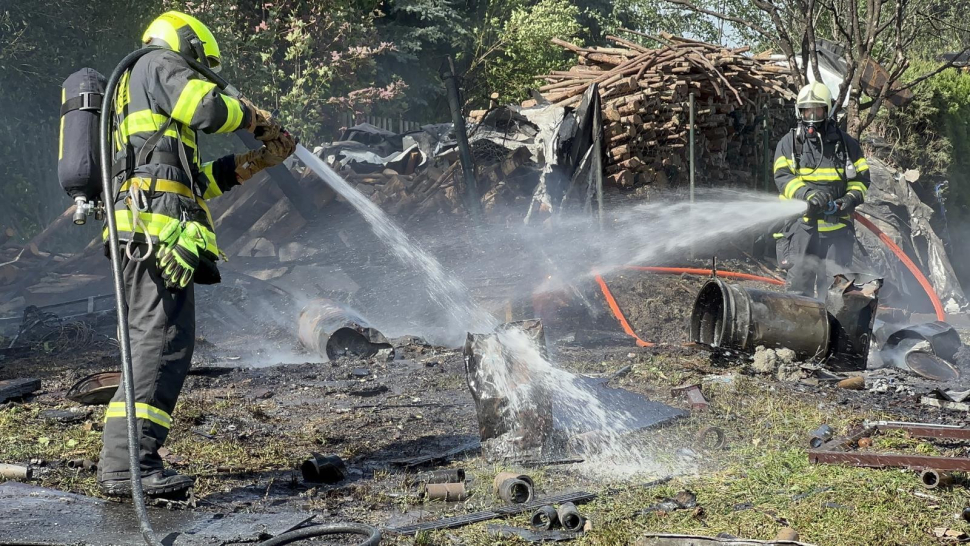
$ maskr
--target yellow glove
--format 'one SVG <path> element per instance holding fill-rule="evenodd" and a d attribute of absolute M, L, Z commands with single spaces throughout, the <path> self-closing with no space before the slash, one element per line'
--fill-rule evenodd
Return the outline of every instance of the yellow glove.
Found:
<path fill-rule="evenodd" d="M 249 109 L 252 114 L 251 118 L 251 122 L 247 130 L 255 135 L 257 139 L 264 141 L 274 140 L 278 138 L 282 129 L 281 125 L 272 117 L 270 113 L 257 107 L 246 98 L 239 98 L 240 102 Z"/>

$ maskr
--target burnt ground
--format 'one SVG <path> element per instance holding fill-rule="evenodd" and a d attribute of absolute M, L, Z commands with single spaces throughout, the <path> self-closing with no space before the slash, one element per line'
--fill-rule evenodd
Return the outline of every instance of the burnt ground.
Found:
<path fill-rule="evenodd" d="M 722 451 L 687 452 L 697 471 L 664 485 L 636 486 L 659 476 L 648 473 L 629 479 L 596 479 L 567 464 L 528 469 L 509 463 L 490 463 L 473 450 L 448 460 L 407 467 L 417 457 L 438 455 L 477 440 L 477 422 L 460 351 L 412 343 L 401 347 L 395 360 L 363 359 L 237 368 L 239 340 L 200 341 L 195 363 L 201 375 L 190 375 L 177 408 L 166 459 L 175 469 L 198 476 L 195 509 L 219 512 L 313 511 L 320 522 L 354 520 L 381 526 L 400 525 L 486 509 L 496 504 L 489 487 L 496 472 L 513 469 L 529 473 L 535 479 L 539 496 L 584 489 L 603 495 L 582 509 L 593 522 L 582 544 L 628 544 L 646 532 L 680 532 L 713 536 L 720 532 L 769 540 L 782 525 L 796 528 L 804 541 L 819 544 L 937 544 L 933 529 L 941 526 L 970 531 L 952 516 L 970 501 L 962 482 L 950 490 L 933 490 L 930 501 L 920 496 L 919 479 L 911 472 L 808 465 L 805 453 L 807 432 L 825 421 L 842 434 L 866 418 L 965 424 L 967 415 L 920 406 L 916 395 L 905 392 L 881 394 L 841 390 L 823 382 L 786 383 L 748 371 L 748 357 L 716 358 L 706 351 L 683 346 L 689 309 L 702 278 L 623 272 L 606 280 L 638 335 L 665 345 L 641 349 L 613 339 L 579 345 L 567 338 L 550 346 L 555 361 L 565 369 L 608 378 L 626 368 L 627 373 L 609 383 L 689 411 L 687 401 L 670 387 L 699 382 L 712 407 L 650 432 L 680 454 L 703 425 L 717 425 L 727 433 L 728 447 Z M 79 407 L 63 398 L 67 389 L 83 375 L 116 368 L 116 347 L 103 337 L 73 334 L 72 342 L 39 344 L 31 354 L 2 361 L 0 378 L 38 377 L 43 388 L 32 396 L 0 405 L 0 462 L 38 465 L 35 484 L 99 497 L 93 473 L 66 468 L 67 459 L 98 457 L 103 407 L 83 407 L 80 421 L 65 423 L 45 417 L 45 410 Z M 462 503 L 425 502 L 417 492 L 421 471 L 456 466 L 467 470 L 471 497 Z M 389 544 L 481 544 L 516 543 L 488 536 L 485 523 L 414 537 L 386 537 Z M 305 484 L 297 467 L 312 452 L 338 455 L 347 462 L 347 478 L 334 485 Z M 965 447 L 890 436 L 873 446 L 902 452 L 964 454 Z M 695 491 L 701 510 L 639 511 L 684 488 Z M 292 337 L 277 331 L 269 332 L 266 345 L 298 350 Z M 523 527 L 527 521 L 520 516 L 505 522 Z M 608 317 L 596 322 L 598 329 L 612 326 Z"/>

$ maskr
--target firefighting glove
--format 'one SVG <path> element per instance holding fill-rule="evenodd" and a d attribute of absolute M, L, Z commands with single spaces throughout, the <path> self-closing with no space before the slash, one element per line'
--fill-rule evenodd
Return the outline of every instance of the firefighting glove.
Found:
<path fill-rule="evenodd" d="M 855 192 L 848 192 L 842 197 L 836 200 L 835 204 L 840 212 L 853 212 L 857 206 L 861 204 L 861 200 Z"/>
<path fill-rule="evenodd" d="M 808 215 L 811 216 L 824 214 L 830 207 L 832 199 L 828 192 L 821 190 L 817 190 L 809 193 L 807 197 L 808 207 Z"/>
<path fill-rule="evenodd" d="M 259 148 L 242 154 L 235 155 L 235 170 L 237 178 L 240 182 L 244 182 L 248 180 L 257 173 L 282 161 L 269 154 L 268 149 L 264 146 Z"/>
<path fill-rule="evenodd" d="M 277 139 L 266 141 L 264 145 L 272 159 L 280 159 L 277 163 L 271 164 L 275 166 L 294 153 L 298 140 L 285 130 L 282 131 Z"/>
<path fill-rule="evenodd" d="M 241 97 L 240 102 L 248 108 L 252 115 L 250 126 L 246 129 L 255 135 L 256 138 L 262 141 L 267 141 L 274 140 L 278 138 L 282 129 L 281 125 L 274 119 L 270 113 L 257 107 L 251 101 Z"/>
<path fill-rule="evenodd" d="M 200 262 L 199 253 L 206 245 L 200 224 L 191 220 L 183 223 L 172 219 L 163 229 L 159 236 L 160 242 L 157 254 L 160 271 L 166 287 L 173 290 L 183 289 L 188 286 Z M 166 242 L 171 240 L 171 233 L 176 231 L 179 233 L 174 243 L 162 243 L 163 235 Z M 172 228 L 173 222 L 179 225 Z"/>
<path fill-rule="evenodd" d="M 235 162 L 237 178 L 240 182 L 245 182 L 257 173 L 267 168 L 278 165 L 295 150 L 296 139 L 284 130 L 277 139 L 265 142 L 263 146 L 257 149 L 235 156 Z"/>

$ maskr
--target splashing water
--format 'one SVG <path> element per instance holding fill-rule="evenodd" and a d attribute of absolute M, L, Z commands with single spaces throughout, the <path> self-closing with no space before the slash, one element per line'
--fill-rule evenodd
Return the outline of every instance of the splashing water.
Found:
<path fill-rule="evenodd" d="M 586 469 L 594 473 L 618 477 L 637 473 L 682 472 L 685 466 L 679 461 L 658 462 L 663 449 L 632 442 L 623 435 L 632 428 L 633 416 L 621 408 L 607 408 L 577 376 L 553 366 L 524 332 L 512 328 L 497 331 L 497 341 L 509 354 L 528 367 L 531 384 L 522 385 L 506 366 L 494 366 L 490 371 L 499 391 L 505 393 L 513 414 L 536 407 L 536 390 L 553 393 L 559 402 L 557 408 L 577 428 L 571 432 L 595 431 L 594 457 L 587 453 Z M 643 205 L 618 213 L 610 230 L 616 237 L 593 236 L 600 251 L 596 260 L 610 265 L 598 271 L 651 258 L 659 253 L 689 246 L 693 242 L 735 233 L 743 228 L 791 216 L 804 209 L 804 204 L 779 205 L 778 201 L 755 200 L 734 206 L 745 211 L 743 215 L 725 212 L 725 203 L 695 204 L 693 209 L 684 203 L 664 206 L 662 220 L 656 218 L 661 210 L 654 204 Z M 436 258 L 419 247 L 375 204 L 345 181 L 320 158 L 298 145 L 296 156 L 362 214 L 374 232 L 405 265 L 416 268 L 424 274 L 429 295 L 460 328 L 468 332 L 492 332 L 500 322 L 472 300 L 469 290 L 458 278 L 446 271 Z M 545 249 L 549 255 L 560 255 L 562 263 L 569 263 L 580 277 L 590 274 L 590 263 L 586 245 L 577 240 L 590 240 L 589 221 L 566 220 L 559 226 L 564 234 Z"/>

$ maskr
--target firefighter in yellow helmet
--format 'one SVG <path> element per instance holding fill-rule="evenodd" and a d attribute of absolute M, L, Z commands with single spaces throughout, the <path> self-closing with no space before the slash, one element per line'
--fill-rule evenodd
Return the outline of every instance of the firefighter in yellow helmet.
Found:
<path fill-rule="evenodd" d="M 163 468 L 159 452 L 172 424 L 172 413 L 191 362 L 195 338 L 194 284 L 212 284 L 220 281 L 215 263 L 220 255 L 207 202 L 251 178 L 258 171 L 279 164 L 295 150 L 295 141 L 269 114 L 243 99 L 231 98 L 191 67 L 182 55 L 218 71 L 222 62 L 218 44 L 209 29 L 194 17 L 178 12 L 167 12 L 153 21 L 143 35 L 143 44 L 160 48 L 144 55 L 122 76 L 115 99 L 112 177 L 119 191 L 112 204 L 124 250 L 123 271 L 128 309 L 137 421 L 141 434 L 139 458 L 145 494 L 152 496 L 182 493 L 193 484 L 193 479 Z M 130 495 L 126 419 L 123 389 L 119 388 L 107 409 L 98 479 L 103 491 L 110 495 Z M 231 133 L 238 130 L 250 131 L 264 144 L 256 150 L 203 163 L 197 133 Z"/>
<path fill-rule="evenodd" d="M 790 222 L 782 233 L 776 234 L 779 266 L 788 270 L 787 290 L 806 296 L 823 298 L 833 275 L 843 271 L 851 264 L 855 239 L 852 215 L 856 207 L 864 202 L 870 182 L 869 167 L 858 142 L 840 129 L 833 117 L 833 99 L 829 88 L 817 81 L 803 87 L 796 97 L 797 126 L 778 143 L 774 158 L 774 179 L 781 198 L 808 201 L 806 216 Z"/>

